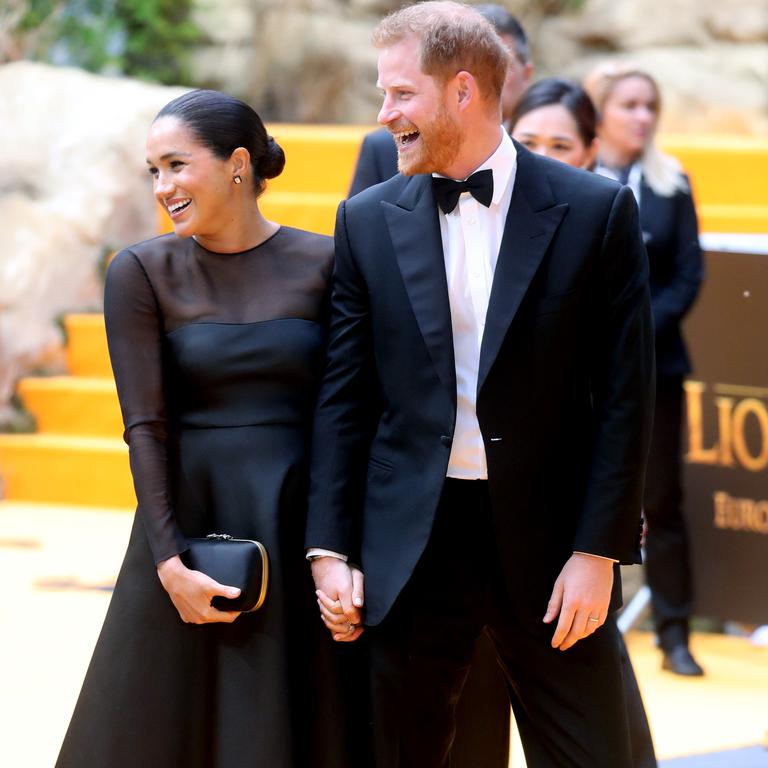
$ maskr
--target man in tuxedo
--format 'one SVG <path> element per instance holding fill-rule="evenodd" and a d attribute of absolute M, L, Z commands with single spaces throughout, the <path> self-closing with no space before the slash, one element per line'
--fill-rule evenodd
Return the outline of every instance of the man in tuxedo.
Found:
<path fill-rule="evenodd" d="M 337 215 L 336 252 L 328 358 L 316 412 L 306 541 L 323 619 L 336 640 L 352 642 L 368 627 L 372 661 L 373 734 L 377 768 L 444 768 L 453 735 L 453 717 L 475 641 L 486 628 L 510 683 L 510 694 L 530 768 L 628 768 L 631 762 L 615 623 L 610 614 L 622 603 L 618 564 L 640 562 L 638 527 L 652 407 L 653 337 L 645 256 L 632 192 L 603 178 L 533 155 L 512 142 L 500 124 L 500 97 L 509 55 L 488 22 L 473 9 L 453 2 L 421 2 L 383 19 L 374 36 L 379 54 L 379 84 L 385 99 L 378 120 L 395 136 L 402 174 L 341 204 Z"/>
<path fill-rule="evenodd" d="M 510 52 L 507 70 L 501 95 L 502 122 L 507 130 L 511 127 L 510 121 L 515 108 L 522 95 L 530 83 L 534 69 L 527 36 L 520 22 L 502 6 L 495 4 L 482 4 L 475 7 L 493 26 Z M 370 186 L 389 179 L 397 173 L 397 149 L 390 133 L 386 128 L 381 128 L 366 135 L 363 140 L 349 192 L 350 197 Z"/>
<path fill-rule="evenodd" d="M 510 714 L 506 684 L 489 639 L 484 634 L 478 639 L 465 686 L 456 709 L 456 736 L 451 750 L 450 768 L 474 768 L 479 764 L 487 768 L 507 768 L 509 761 L 510 729 Z M 493 26 L 510 53 L 507 70 L 501 94 L 502 123 L 509 131 L 511 117 L 518 102 L 531 80 L 534 68 L 527 36 L 520 22 L 502 6 L 495 4 L 482 4 L 475 7 Z M 364 137 L 349 192 L 350 197 L 397 174 L 397 150 L 391 132 L 384 127 L 371 132 Z"/>

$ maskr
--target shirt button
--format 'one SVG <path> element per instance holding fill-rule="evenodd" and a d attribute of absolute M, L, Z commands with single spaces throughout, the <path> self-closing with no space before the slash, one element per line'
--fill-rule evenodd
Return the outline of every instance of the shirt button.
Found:
<path fill-rule="evenodd" d="M 474 218 L 469 218 L 468 220 L 468 224 L 471 225 L 475 225 L 476 223 L 476 219 Z"/>

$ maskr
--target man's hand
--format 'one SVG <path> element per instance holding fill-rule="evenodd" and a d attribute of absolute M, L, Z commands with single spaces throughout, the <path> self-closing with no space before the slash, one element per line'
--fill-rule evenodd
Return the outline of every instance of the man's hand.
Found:
<path fill-rule="evenodd" d="M 553 648 L 558 648 L 563 651 L 571 647 L 581 639 L 590 635 L 605 622 L 607 614 L 613 582 L 613 562 L 607 559 L 580 553 L 574 553 L 565 564 L 555 583 L 543 622 L 550 623 L 559 615 L 559 620 L 551 642 Z"/>
<path fill-rule="evenodd" d="M 360 609 L 364 601 L 364 578 L 362 572 L 336 557 L 326 556 L 313 559 L 311 563 L 312 574 L 315 584 L 321 617 L 336 642 L 351 642 L 357 639 L 363 632 Z"/>

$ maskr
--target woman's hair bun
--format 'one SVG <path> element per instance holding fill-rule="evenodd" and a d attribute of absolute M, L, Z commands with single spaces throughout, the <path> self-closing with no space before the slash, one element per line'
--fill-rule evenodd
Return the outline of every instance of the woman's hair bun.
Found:
<path fill-rule="evenodd" d="M 283 150 L 273 137 L 268 136 L 265 152 L 259 159 L 257 169 L 258 175 L 264 179 L 271 179 L 280 175 L 284 169 L 285 163 L 285 155 Z"/>

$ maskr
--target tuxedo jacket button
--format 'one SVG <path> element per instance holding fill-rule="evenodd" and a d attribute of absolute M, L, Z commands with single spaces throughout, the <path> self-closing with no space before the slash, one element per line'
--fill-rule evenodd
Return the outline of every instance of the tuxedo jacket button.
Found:
<path fill-rule="evenodd" d="M 450 436 L 446 435 L 442 435 L 440 438 L 441 443 L 445 446 L 450 446 L 452 443 L 452 439 Z"/>

